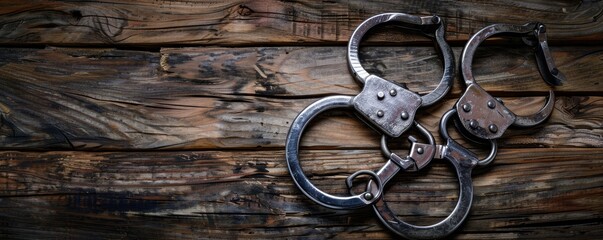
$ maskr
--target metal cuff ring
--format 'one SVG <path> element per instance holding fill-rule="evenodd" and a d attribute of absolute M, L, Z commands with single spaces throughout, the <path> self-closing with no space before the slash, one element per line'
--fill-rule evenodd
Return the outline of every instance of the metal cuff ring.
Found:
<path fill-rule="evenodd" d="M 524 25 L 502 24 L 496 24 L 485 27 L 472 36 L 463 50 L 461 58 L 461 69 L 463 78 L 467 87 L 463 95 L 456 104 L 459 118 L 464 129 L 463 133 L 469 133 L 481 139 L 495 139 L 501 137 L 507 128 L 512 125 L 522 127 L 534 126 L 545 121 L 552 112 L 554 105 L 554 92 L 549 89 L 549 95 L 545 104 L 538 112 L 529 116 L 519 116 L 510 111 L 504 104 L 493 97 L 476 83 L 472 70 L 472 63 L 475 52 L 478 46 L 489 37 L 502 34 L 522 37 L 525 43 L 531 46 L 535 46 L 535 54 L 539 71 L 544 81 L 550 85 L 561 85 L 565 80 L 565 76 L 556 68 L 550 53 L 546 37 L 546 27 L 540 23 L 529 23 Z"/>
<path fill-rule="evenodd" d="M 471 176 L 472 169 L 481 162 L 490 162 L 496 154 L 496 142 L 492 140 L 492 147 L 489 156 L 485 159 L 479 160 L 475 155 L 465 148 L 461 146 L 449 137 L 446 137 L 447 145 L 438 147 L 441 151 L 436 154 L 436 158 L 443 158 L 449 161 L 455 168 L 459 184 L 459 198 L 455 207 L 449 216 L 437 223 L 427 226 L 420 226 L 409 224 L 398 218 L 394 212 L 389 208 L 383 197 L 373 205 L 373 209 L 385 226 L 400 236 L 411 239 L 431 239 L 442 238 L 448 235 L 458 228 L 463 223 L 469 212 L 472 204 L 473 196 L 473 188 Z M 452 109 L 443 115 L 440 125 L 440 130 L 443 136 L 448 136 L 446 126 L 451 116 L 455 114 L 456 110 Z"/>
<path fill-rule="evenodd" d="M 324 192 L 319 189 L 305 176 L 299 160 L 299 145 L 303 131 L 309 122 L 320 113 L 335 108 L 345 108 L 352 109 L 352 96 L 331 96 L 319 100 L 310 105 L 301 112 L 294 120 L 288 134 L 286 142 L 286 158 L 289 170 L 297 186 L 304 194 L 317 203 L 328 208 L 339 209 L 354 209 L 363 207 L 371 204 L 380 198 L 383 189 L 381 181 L 374 172 L 365 170 L 353 174 L 353 177 L 360 175 L 369 175 L 376 183 L 377 187 L 376 191 L 362 193 L 357 195 L 349 196 L 335 196 Z"/>
<path fill-rule="evenodd" d="M 434 38 L 440 51 L 444 61 L 444 72 L 439 84 L 436 88 L 426 95 L 421 96 L 422 103 L 422 107 L 430 106 L 442 98 L 450 89 L 453 83 L 454 75 L 454 55 L 452 50 L 446 42 L 444 37 L 445 33 L 445 25 L 440 17 L 436 16 L 428 16 L 420 17 L 403 13 L 383 13 L 372 17 L 366 20 L 359 25 L 353 33 L 348 44 L 348 62 L 350 70 L 358 81 L 363 84 L 370 75 L 361 65 L 358 53 L 360 43 L 364 35 L 372 28 L 378 25 L 386 23 L 396 23 L 410 29 L 418 30 L 427 35 Z M 433 35 L 427 33 L 424 31 L 433 31 Z"/>

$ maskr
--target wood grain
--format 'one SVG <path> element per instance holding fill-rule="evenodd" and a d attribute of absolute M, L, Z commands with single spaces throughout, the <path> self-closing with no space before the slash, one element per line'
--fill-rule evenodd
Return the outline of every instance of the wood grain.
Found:
<path fill-rule="evenodd" d="M 175 45 L 217 45 L 334 44 L 344 44 L 358 24 L 370 16 L 385 12 L 401 12 L 419 15 L 441 15 L 447 22 L 447 38 L 451 41 L 463 42 L 472 34 L 487 25 L 494 23 L 508 23 L 521 24 L 532 21 L 539 21 L 547 24 L 549 37 L 553 43 L 588 42 L 599 43 L 603 37 L 603 24 L 601 20 L 603 5 L 600 1 L 547 1 L 541 0 L 492 2 L 488 1 L 395 1 L 391 0 L 369 3 L 360 0 L 346 1 L 285 1 L 267 0 L 245 1 L 238 0 L 218 1 L 155 1 L 147 0 L 125 1 L 89 1 L 76 3 L 69 1 L 20 1 L 12 0 L 0 2 L 0 43 L 13 45 L 42 44 L 81 46 L 86 45 L 160 46 Z M 425 38 L 405 34 L 394 35 L 381 32 L 372 39 L 376 42 L 426 42 Z"/>
<path fill-rule="evenodd" d="M 290 177 L 284 157 L 283 144 L 292 121 L 304 107 L 322 97 L 336 94 L 355 95 L 362 89 L 348 73 L 345 46 L 353 29 L 364 19 L 378 13 L 395 11 L 421 15 L 439 14 L 447 21 L 447 37 L 458 60 L 463 44 L 475 32 L 490 23 L 523 23 L 536 20 L 545 23 L 555 62 L 569 81 L 554 89 L 557 95 L 553 114 L 544 125 L 528 129 L 511 129 L 499 143 L 499 154 L 491 166 L 474 170 L 474 204 L 467 220 L 451 239 L 596 239 L 603 235 L 603 46 L 603 1 L 392 1 L 279 1 L 275 0 L 237 1 L 167 1 L 145 0 L 121 1 L 0 1 L 0 104 L 0 239 L 83 238 L 199 239 L 258 239 L 291 238 L 388 239 L 397 237 L 380 224 L 372 210 L 338 211 L 320 207 L 302 194 Z M 347 195 L 343 179 L 360 169 L 377 170 L 385 161 L 378 150 L 379 136 L 349 112 L 341 111 L 321 115 L 309 128 L 302 141 L 301 162 L 307 176 L 325 192 Z M 521 115 L 535 112 L 543 103 L 549 87 L 540 79 L 531 50 L 516 39 L 494 39 L 478 49 L 473 68 L 479 84 L 505 101 L 505 105 Z M 363 65 L 370 72 L 406 85 L 412 90 L 423 94 L 434 88 L 442 72 L 441 61 L 428 38 L 390 25 L 370 33 L 360 53 Z M 401 218 L 417 224 L 432 224 L 444 218 L 453 209 L 459 190 L 451 167 L 436 160 L 420 172 L 400 174 L 386 189 L 385 198 Z M 421 111 L 417 119 L 433 132 L 438 142 L 442 142 L 437 132 L 439 118 L 461 95 L 463 86 L 457 76 L 452 92 L 438 105 Z M 409 145 L 402 137 L 388 145 L 400 154 L 406 154 Z M 480 155 L 485 155 L 485 147 L 458 141 Z"/>
<path fill-rule="evenodd" d="M 163 72 L 162 78 L 200 84 L 206 84 L 223 94 L 239 93 L 266 96 L 313 96 L 331 94 L 341 94 L 356 95 L 362 88 L 349 74 L 345 47 L 274 47 L 272 48 L 227 48 L 165 48 L 161 50 L 161 68 Z M 514 95 L 536 94 L 542 96 L 550 89 L 541 79 L 536 65 L 533 51 L 527 47 L 507 46 L 478 48 L 472 68 L 477 81 L 480 85 L 493 94 Z M 368 47 L 361 49 L 360 54 L 363 65 L 368 72 L 396 82 L 405 84 L 412 90 L 421 93 L 427 93 L 435 88 L 442 76 L 443 65 L 436 50 L 431 47 L 411 47 Z M 552 47 L 552 55 L 559 70 L 566 75 L 567 82 L 563 85 L 554 88 L 558 94 L 585 94 L 600 95 L 603 90 L 603 79 L 601 73 L 603 66 L 603 48 L 599 46 L 590 47 Z M 459 95 L 464 91 L 464 85 L 458 80 L 453 85 L 452 94 Z M 460 57 L 462 48 L 456 46 L 453 50 L 456 58 Z M 456 61 L 457 69 L 460 69 L 460 63 Z M 231 87 L 223 89 L 226 85 Z"/>
<path fill-rule="evenodd" d="M 4 148 L 21 149 L 77 149 L 81 150 L 134 149 L 192 149 L 282 147 L 291 122 L 302 109 L 320 97 L 333 94 L 357 94 L 360 88 L 345 70 L 344 48 L 309 47 L 305 48 L 238 48 L 168 49 L 160 53 L 103 49 L 4 49 L 0 62 L 0 108 L 2 112 L 0 143 Z M 547 123 L 536 128 L 515 130 L 500 144 L 516 147 L 550 146 L 603 147 L 601 97 L 588 95 L 601 93 L 602 51 L 597 47 L 571 47 L 555 49 L 560 67 L 568 77 L 568 82 L 559 88 L 558 94 L 569 95 L 558 98 L 553 116 Z M 494 66 L 487 71 L 485 67 L 476 65 L 480 82 L 495 94 L 514 96 L 541 95 L 548 88 L 538 76 L 534 66 L 521 61 L 515 62 L 517 52 L 507 54 L 481 55 L 501 64 L 493 64 L 489 60 L 482 63 Z M 318 122 L 305 137 L 303 145 L 321 148 L 375 148 L 379 137 L 357 120 L 343 115 Z M 369 64 L 380 70 L 381 63 L 391 66 L 382 71 L 384 77 L 403 75 L 412 76 L 409 71 L 417 73 L 408 84 L 410 89 L 429 89 L 421 79 L 440 77 L 428 63 L 438 64 L 427 48 L 416 47 L 394 48 L 394 55 L 381 62 L 377 59 L 393 48 L 370 50 Z M 460 91 L 458 80 L 449 100 L 424 112 L 418 119 L 432 131 L 436 131 L 440 116 L 451 107 Z M 534 113 L 542 104 L 542 97 L 505 97 L 506 105 L 520 114 Z M 396 64 L 398 57 L 411 63 L 408 65 Z"/>
<path fill-rule="evenodd" d="M 338 94 L 356 95 L 362 88 L 347 71 L 346 47 L 270 47 L 248 48 L 207 48 L 163 48 L 160 53 L 145 51 L 133 51 L 110 49 L 52 48 L 41 49 L 19 48 L 0 48 L 0 78 L 12 81 L 35 81 L 74 86 L 78 85 L 81 91 L 96 92 L 98 88 L 85 88 L 90 85 L 117 92 L 122 87 L 131 87 L 148 95 L 166 94 L 160 91 L 195 91 L 202 95 L 256 95 L 260 96 L 297 98 Z M 536 66 L 533 53 L 529 48 L 508 47 L 479 47 L 474 60 L 473 70 L 480 85 L 493 94 L 516 95 L 534 94 L 542 96 L 550 89 L 541 79 Z M 435 49 L 428 47 L 369 47 L 361 49 L 360 54 L 365 68 L 370 72 L 390 80 L 405 84 L 413 91 L 425 93 L 434 89 L 442 75 L 442 65 Z M 570 95 L 582 94 L 600 95 L 603 83 L 600 70 L 603 66 L 603 48 L 599 46 L 584 47 L 553 47 L 552 53 L 559 70 L 566 75 L 568 82 L 555 88 L 556 93 Z M 452 95 L 458 95 L 464 90 L 458 79 L 453 85 Z M 164 84 L 169 84 L 174 86 L 166 89 L 152 88 Z M 453 48 L 456 56 L 460 56 L 461 48 Z"/>
<path fill-rule="evenodd" d="M 265 99 L 261 102 L 246 98 L 231 99 L 227 98 L 217 100 L 195 98 L 187 101 L 195 101 L 196 105 L 163 109 L 146 108 L 116 103 L 93 105 L 98 103 L 93 100 L 84 99 L 94 109 L 58 105 L 58 111 L 31 111 L 29 106 L 9 106 L 13 110 L 8 114 L 4 115 L 1 140 L 4 148 L 25 149 L 69 149 L 92 150 L 131 149 L 191 149 L 283 147 L 290 124 L 298 113 L 315 99 L 300 100 L 272 100 Z M 513 129 L 509 131 L 509 137 L 500 141 L 501 146 L 526 147 L 560 147 L 565 146 L 588 147 L 601 147 L 603 144 L 601 122 L 603 98 L 599 97 L 561 97 L 556 102 L 557 106 L 548 122 L 538 127 L 527 129 Z M 318 148 L 377 148 L 379 136 L 354 117 L 339 114 L 332 117 L 318 120 L 308 130 L 302 142 L 302 146 Z M 451 100 L 417 117 L 438 138 L 437 129 L 440 116 L 455 103 Z M 523 111 L 535 112 L 543 103 L 536 98 L 515 98 L 505 102 L 513 109 L 519 109 L 523 106 Z M 40 110 L 48 106 L 35 106 Z M 100 114 L 95 109 L 103 109 Z M 207 105 L 201 105 L 205 100 Z"/>
<path fill-rule="evenodd" d="M 318 206 L 302 195 L 293 183 L 287 170 L 283 151 L 220 151 L 190 152 L 25 152 L 5 151 L 0 153 L 0 233 L 13 238 L 50 237 L 87 237 L 93 231 L 98 238 L 148 237 L 153 238 L 176 238 L 198 236 L 213 238 L 333 237 L 342 238 L 392 238 L 369 209 L 357 211 L 335 211 Z M 603 205 L 603 156 L 600 149 L 585 148 L 531 149 L 517 149 L 503 148 L 492 165 L 474 173 L 475 196 L 474 205 L 466 223 L 454 237 L 460 239 L 489 237 L 494 239 L 521 238 L 595 238 L 601 233 L 600 222 Z M 441 219 L 452 210 L 458 189 L 454 175 L 447 165 L 436 161 L 432 166 L 417 174 L 400 174 L 384 196 L 401 218 L 417 224 L 432 223 Z M 304 168 L 318 187 L 330 193 L 345 194 L 344 178 L 358 169 L 378 169 L 384 161 L 377 150 L 340 151 L 336 150 L 306 150 L 300 155 Z"/>

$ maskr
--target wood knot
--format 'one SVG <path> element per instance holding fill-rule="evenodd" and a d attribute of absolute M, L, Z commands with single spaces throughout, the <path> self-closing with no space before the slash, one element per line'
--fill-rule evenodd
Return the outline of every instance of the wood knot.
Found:
<path fill-rule="evenodd" d="M 82 12 L 78 10 L 72 10 L 69 12 L 74 19 L 78 21 L 83 18 Z"/>
<path fill-rule="evenodd" d="M 240 6 L 239 4 L 239 8 L 238 11 L 237 11 L 240 16 L 248 16 L 252 14 L 253 12 L 254 11 L 245 5 L 241 4 Z"/>
<path fill-rule="evenodd" d="M 123 29 L 128 25 L 127 17 L 125 14 L 121 14 L 117 12 L 102 12 L 97 16 L 91 16 L 90 20 L 92 24 L 93 29 L 97 30 L 97 34 L 101 37 L 106 41 L 112 43 L 122 41 L 115 38 L 122 33 Z M 90 24 L 90 22 L 86 21 L 87 23 L 86 25 Z"/>

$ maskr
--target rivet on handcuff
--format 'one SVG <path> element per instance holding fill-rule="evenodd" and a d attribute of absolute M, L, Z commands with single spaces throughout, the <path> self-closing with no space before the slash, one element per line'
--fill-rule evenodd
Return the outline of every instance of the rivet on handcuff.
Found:
<path fill-rule="evenodd" d="M 531 126 L 541 123 L 551 114 L 554 102 L 554 94 L 550 90 L 547 103 L 539 112 L 531 116 L 517 116 L 475 83 L 471 70 L 472 59 L 478 45 L 489 37 L 498 34 L 520 35 L 525 43 L 536 48 L 536 58 L 540 73 L 545 81 L 551 85 L 560 85 L 565 79 L 555 66 L 549 51 L 545 33 L 545 26 L 539 23 L 531 23 L 523 25 L 495 24 L 478 31 L 469 41 L 463 50 L 461 66 L 467 89 L 453 108 L 445 113 L 440 120 L 440 134 L 445 141 L 446 145 L 436 145 L 433 135 L 413 118 L 418 108 L 431 105 L 441 99 L 450 89 L 454 75 L 454 60 L 452 51 L 444 39 L 444 24 L 438 16 L 420 17 L 399 13 L 387 13 L 374 16 L 361 23 L 352 35 L 348 47 L 348 60 L 351 71 L 359 82 L 365 84 L 362 92 L 356 96 L 334 96 L 324 98 L 313 103 L 301 112 L 293 122 L 286 141 L 286 158 L 290 172 L 296 184 L 306 196 L 323 206 L 336 209 L 353 209 L 371 205 L 383 224 L 398 235 L 413 239 L 429 239 L 445 237 L 459 227 L 467 216 L 471 207 L 473 196 L 471 173 L 474 166 L 485 166 L 493 161 L 498 151 L 496 141 L 510 125 Z M 383 133 L 381 140 L 381 151 L 388 160 L 379 171 L 361 170 L 349 176 L 345 181 L 351 196 L 336 196 L 326 193 L 315 187 L 305 175 L 301 167 L 298 156 L 300 138 L 305 127 L 318 114 L 333 108 L 353 108 L 367 122 L 379 132 Z M 369 73 L 361 66 L 358 56 L 358 46 L 364 34 L 373 27 L 386 22 L 392 22 L 414 30 L 418 30 L 435 39 L 444 59 L 444 74 L 435 90 L 425 95 L 421 96 L 401 86 Z M 459 199 L 452 213 L 440 222 L 427 226 L 412 225 L 400 220 L 383 199 L 383 188 L 400 171 L 419 171 L 430 163 L 432 159 L 445 159 L 454 166 L 459 183 Z M 456 125 L 461 135 L 470 140 L 481 142 L 487 141 L 490 145 L 490 154 L 481 160 L 474 154 L 454 141 L 448 134 L 447 126 L 451 118 L 462 122 Z M 410 137 L 411 147 L 409 155 L 403 158 L 390 151 L 387 146 L 387 138 L 399 137 L 413 125 L 429 143 L 419 143 L 414 137 Z M 360 175 L 368 175 L 372 179 L 368 182 L 365 192 L 356 195 L 352 190 L 352 182 Z M 433 30 L 433 34 L 425 33 Z"/>
<path fill-rule="evenodd" d="M 390 137 L 398 137 L 413 125 L 415 113 L 419 107 L 429 105 L 442 98 L 451 87 L 454 76 L 454 59 L 452 51 L 444 39 L 445 27 L 440 18 L 436 16 L 420 17 L 399 13 L 386 13 L 371 17 L 362 23 L 353 34 L 348 47 L 348 58 L 351 70 L 360 82 L 365 84 L 362 92 L 355 96 L 336 96 L 326 97 L 313 103 L 303 110 L 294 120 L 288 134 L 286 144 L 286 158 L 289 170 L 295 182 L 305 195 L 316 202 L 326 207 L 337 209 L 351 209 L 363 207 L 371 204 L 380 198 L 383 189 L 383 185 L 376 173 L 366 170 L 360 171 L 352 175 L 352 179 L 359 175 L 369 175 L 376 183 L 376 190 L 351 196 L 335 196 L 324 192 L 317 188 L 305 175 L 299 161 L 298 153 L 300 139 L 305 126 L 318 114 L 327 110 L 337 108 L 354 108 L 359 115 L 363 116 L 364 120 L 384 134 Z M 444 73 L 438 87 L 428 95 L 421 96 L 385 79 L 367 73 L 362 67 L 358 58 L 358 46 L 363 35 L 371 28 L 382 23 L 394 23 L 423 32 L 432 31 L 432 35 L 441 50 L 444 61 Z"/>

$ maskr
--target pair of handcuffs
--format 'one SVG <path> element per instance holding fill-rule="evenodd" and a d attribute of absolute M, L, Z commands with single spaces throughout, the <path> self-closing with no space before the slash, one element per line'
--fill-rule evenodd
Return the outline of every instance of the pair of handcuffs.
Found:
<path fill-rule="evenodd" d="M 463 78 L 467 86 L 465 91 L 454 107 L 443 115 L 440 121 L 440 134 L 445 141 L 445 145 L 438 145 L 430 132 L 414 119 L 418 109 L 430 106 L 442 99 L 449 91 L 453 83 L 455 66 L 453 52 L 445 40 L 445 24 L 439 16 L 426 16 L 422 17 L 401 13 L 387 13 L 374 16 L 361 23 L 353 33 L 348 45 L 348 64 L 353 75 L 364 87 L 357 96 L 331 96 L 323 98 L 306 107 L 293 121 L 286 140 L 286 158 L 290 174 L 298 187 L 308 198 L 325 207 L 335 209 L 356 209 L 372 205 L 374 211 L 385 226 L 400 236 L 412 239 L 429 239 L 445 237 L 459 227 L 467 216 L 471 207 L 473 192 L 471 173 L 474 167 L 487 165 L 495 158 L 497 151 L 496 139 L 500 137 L 510 125 L 525 127 L 534 126 L 544 121 L 553 112 L 554 94 L 551 90 L 546 104 L 540 111 L 530 116 L 517 116 L 475 82 L 471 68 L 473 56 L 480 43 L 493 35 L 508 34 L 520 36 L 525 43 L 535 48 L 538 67 L 542 77 L 549 85 L 558 85 L 564 81 L 564 76 L 556 69 L 549 52 L 544 25 L 540 23 L 530 23 L 523 25 L 495 24 L 484 28 L 472 36 L 462 52 L 461 62 Z M 372 128 L 382 134 L 381 143 L 381 150 L 387 161 L 378 171 L 362 170 L 355 172 L 345 180 L 350 192 L 350 196 L 338 196 L 327 193 L 316 187 L 304 174 L 299 158 L 299 144 L 304 129 L 313 118 L 322 113 L 332 109 L 348 109 L 353 111 Z M 437 87 L 426 95 L 420 95 L 400 85 L 369 73 L 362 67 L 359 59 L 358 50 L 362 38 L 371 28 L 386 23 L 393 23 L 409 29 L 418 31 L 434 40 L 442 58 L 444 67 L 443 75 Z M 459 198 L 454 209 L 448 217 L 438 223 L 427 226 L 418 226 L 407 223 L 397 217 L 384 200 L 383 195 L 384 186 L 400 171 L 411 172 L 420 170 L 429 164 L 434 159 L 445 159 L 453 165 L 459 182 Z M 477 142 L 490 142 L 490 153 L 486 158 L 480 159 L 473 153 L 453 140 L 446 130 L 451 118 L 462 136 Z M 410 128 L 415 128 L 427 139 L 427 143 L 420 143 L 413 137 L 409 137 L 411 144 L 409 155 L 403 158 L 388 150 L 387 138 L 398 138 Z M 353 181 L 360 175 L 368 175 L 370 179 L 364 192 L 356 194 L 351 190 Z"/>

